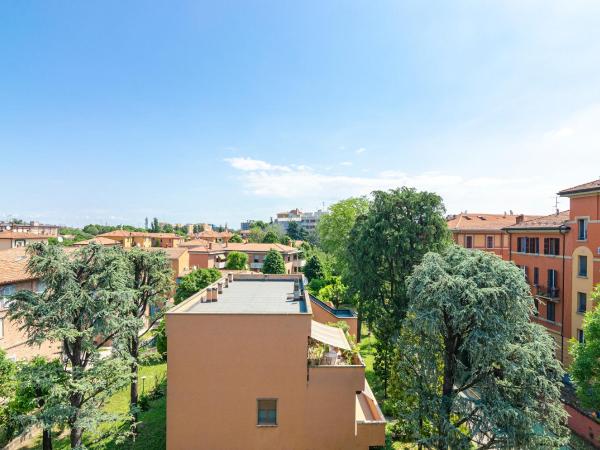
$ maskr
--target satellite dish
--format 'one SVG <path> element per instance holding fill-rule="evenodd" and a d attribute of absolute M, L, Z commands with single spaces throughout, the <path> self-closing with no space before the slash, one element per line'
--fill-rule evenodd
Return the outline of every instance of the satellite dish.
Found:
<path fill-rule="evenodd" d="M 61 243 L 63 242 L 63 237 L 61 236 L 60 235 L 57 239 L 58 242 Z"/>

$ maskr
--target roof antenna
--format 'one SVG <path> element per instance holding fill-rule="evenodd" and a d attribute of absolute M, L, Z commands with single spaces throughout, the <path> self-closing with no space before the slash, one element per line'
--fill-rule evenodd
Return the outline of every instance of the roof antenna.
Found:
<path fill-rule="evenodd" d="M 557 216 L 559 215 L 558 200 L 559 202 L 558 197 L 559 196 L 555 196 L 555 212 Z"/>

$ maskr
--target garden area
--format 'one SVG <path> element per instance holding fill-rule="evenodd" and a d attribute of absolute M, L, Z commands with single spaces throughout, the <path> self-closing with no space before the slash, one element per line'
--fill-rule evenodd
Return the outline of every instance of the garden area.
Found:
<path fill-rule="evenodd" d="M 84 443 L 87 448 L 93 450 L 164 450 L 166 446 L 166 362 L 140 367 L 139 384 L 142 389 L 140 398 L 141 412 L 139 418 L 139 432 L 134 441 L 130 436 L 129 430 L 130 424 L 126 419 L 129 408 L 129 389 L 125 388 L 112 396 L 104 407 L 106 412 L 117 415 L 121 419 L 104 424 L 97 430 L 86 433 Z M 57 437 L 53 442 L 54 450 L 65 450 L 70 448 L 68 430 L 54 430 Z M 41 450 L 41 436 L 28 440 L 21 448 L 29 450 Z"/>

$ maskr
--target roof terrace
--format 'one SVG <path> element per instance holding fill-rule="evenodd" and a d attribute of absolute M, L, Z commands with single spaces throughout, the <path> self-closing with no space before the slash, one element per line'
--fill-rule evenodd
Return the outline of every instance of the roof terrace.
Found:
<path fill-rule="evenodd" d="M 272 275 L 228 274 L 228 275 L 187 299 L 185 302 L 171 310 L 171 313 L 231 314 L 299 314 L 308 312 L 306 298 L 301 277 L 292 275 L 282 276 Z"/>

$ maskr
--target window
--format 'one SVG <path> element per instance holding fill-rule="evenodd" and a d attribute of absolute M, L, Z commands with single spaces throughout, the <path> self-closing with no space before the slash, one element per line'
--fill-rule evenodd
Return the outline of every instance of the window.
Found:
<path fill-rule="evenodd" d="M 544 238 L 544 254 L 549 255 L 559 255 L 560 253 L 560 239 L 558 238 Z"/>
<path fill-rule="evenodd" d="M 528 266 L 523 266 L 524 276 L 525 274 L 525 279 L 528 283 L 529 281 L 529 273 Z"/>
<path fill-rule="evenodd" d="M 487 236 L 486 239 L 486 247 L 489 249 L 494 248 L 494 236 Z"/>
<path fill-rule="evenodd" d="M 547 302 L 547 320 L 554 322 L 555 320 L 555 304 L 551 302 Z"/>
<path fill-rule="evenodd" d="M 535 254 L 539 253 L 539 238 L 519 237 L 517 240 L 517 251 L 523 253 L 531 253 Z"/>
<path fill-rule="evenodd" d="M 47 284 L 47 283 L 41 280 L 38 280 L 37 283 L 36 288 L 36 292 L 38 293 L 42 293 L 46 290 Z"/>
<path fill-rule="evenodd" d="M 584 343 L 584 334 L 583 330 L 579 329 L 577 329 L 577 339 L 579 343 Z"/>
<path fill-rule="evenodd" d="M 534 267 L 533 282 L 533 283 L 535 286 L 539 285 L 539 269 L 538 267 Z"/>
<path fill-rule="evenodd" d="M 586 309 L 587 301 L 587 295 L 586 293 L 578 292 L 577 297 L 578 298 L 577 311 L 579 313 L 585 313 Z"/>
<path fill-rule="evenodd" d="M 466 236 L 465 237 L 465 247 L 468 248 L 473 248 L 473 236 L 468 235 Z"/>
<path fill-rule="evenodd" d="M 25 247 L 26 243 L 26 241 L 22 239 L 18 239 L 14 241 L 14 247 Z"/>
<path fill-rule="evenodd" d="M 259 425 L 277 425 L 277 399 L 257 399 L 257 406 L 258 414 L 257 423 Z"/>
<path fill-rule="evenodd" d="M 557 275 L 557 271 L 553 269 L 549 269 L 548 272 L 548 288 L 551 289 L 555 289 L 557 286 L 557 280 L 558 276 Z"/>
<path fill-rule="evenodd" d="M 0 338 L 1 340 L 4 336 L 4 318 L 0 318 Z"/>
<path fill-rule="evenodd" d="M 578 276 L 583 277 L 587 277 L 587 272 L 588 274 L 587 267 L 587 256 L 583 255 L 579 255 L 578 258 Z"/>
<path fill-rule="evenodd" d="M 587 240 L 587 236 L 588 220 L 586 219 L 579 219 L 577 220 L 578 226 L 578 240 L 583 241 Z"/>
<path fill-rule="evenodd" d="M 5 285 L 7 286 L 0 287 L 0 308 L 7 307 L 9 306 L 10 301 L 9 297 L 14 294 L 16 293 L 16 289 L 15 285 Z"/>
<path fill-rule="evenodd" d="M 534 315 L 537 316 L 539 315 L 539 301 L 537 297 L 534 297 L 534 304 L 535 306 Z"/>

